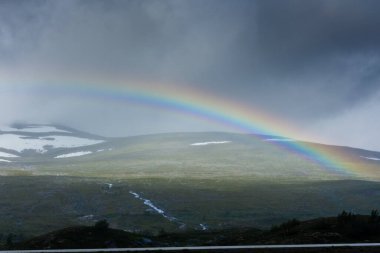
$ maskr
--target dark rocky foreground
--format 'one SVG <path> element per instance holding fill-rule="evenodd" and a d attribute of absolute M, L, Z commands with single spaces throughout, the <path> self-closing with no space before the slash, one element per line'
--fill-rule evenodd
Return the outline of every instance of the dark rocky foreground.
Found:
<path fill-rule="evenodd" d="M 128 232 L 110 228 L 105 220 L 97 222 L 94 226 L 79 226 L 62 229 L 21 242 L 13 243 L 10 238 L 2 249 L 11 250 L 72 249 L 128 248 L 171 247 L 211 246 L 236 245 L 279 245 L 312 244 L 360 243 L 375 243 L 380 241 L 380 219 L 378 212 L 374 210 L 370 215 L 357 215 L 343 211 L 336 217 L 320 218 L 301 222 L 294 219 L 273 227 L 269 230 L 261 230 L 253 228 L 242 228 L 208 231 L 188 231 L 181 233 L 162 233 L 158 235 L 147 235 Z M 380 252 L 380 247 L 348 247 L 343 247 L 264 249 L 202 249 L 170 251 L 171 252 L 186 252 L 191 251 L 204 252 L 314 252 Z"/>

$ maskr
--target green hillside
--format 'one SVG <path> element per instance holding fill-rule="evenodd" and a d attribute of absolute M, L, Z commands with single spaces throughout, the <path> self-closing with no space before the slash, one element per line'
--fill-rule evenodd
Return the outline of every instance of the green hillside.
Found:
<path fill-rule="evenodd" d="M 338 173 L 332 168 L 326 168 L 299 155 L 280 147 L 278 143 L 249 135 L 225 133 L 179 133 L 175 134 L 161 134 L 123 138 L 109 139 L 103 143 L 87 147 L 54 149 L 46 153 L 14 159 L 14 163 L 6 165 L 2 170 L 3 175 L 57 175 L 88 177 L 100 177 L 124 179 L 135 178 L 231 178 L 277 180 L 301 181 L 306 180 L 357 179 L 346 173 Z M 376 152 L 331 146 L 332 149 L 340 149 L 356 157 L 380 155 Z M 91 151 L 92 154 L 77 157 L 56 159 L 55 156 L 79 151 Z M 357 166 L 373 166 L 380 169 L 380 162 L 364 159 Z M 229 143 L 194 146 L 190 144 L 214 141 L 227 141 Z M 363 174 L 362 180 L 367 176 Z"/>
<path fill-rule="evenodd" d="M 89 225 L 101 219 L 107 219 L 113 227 L 127 231 L 152 233 L 218 229 L 237 228 L 245 226 L 267 228 L 292 218 L 307 219 L 333 215 L 344 209 L 366 214 L 373 209 L 379 209 L 380 184 L 375 177 L 358 177 L 343 173 L 338 173 L 332 168 L 326 168 L 265 140 L 265 135 L 260 138 L 249 135 L 225 133 L 173 133 L 121 138 L 105 139 L 103 143 L 83 147 L 50 149 L 44 153 L 20 153 L 20 157 L 11 159 L 11 163 L 1 163 L 0 192 L 0 233 L 4 236 L 11 233 L 21 237 L 28 237 L 68 226 Z M 377 152 L 341 147 L 328 146 L 332 149 L 339 149 L 354 157 L 380 157 Z M 361 159 L 358 166 L 374 169 L 380 168 L 378 160 Z M 89 150 L 93 153 L 76 157 L 54 158 L 59 155 Z M 191 144 L 213 142 L 208 145 L 193 145 Z M 80 137 L 82 133 L 74 133 Z"/>

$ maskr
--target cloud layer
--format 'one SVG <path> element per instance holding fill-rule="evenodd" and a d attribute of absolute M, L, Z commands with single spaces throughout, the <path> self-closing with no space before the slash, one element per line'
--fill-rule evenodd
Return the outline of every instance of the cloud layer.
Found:
<path fill-rule="evenodd" d="M 313 130 L 317 135 L 326 136 L 333 142 L 376 149 L 380 150 L 379 133 L 372 127 L 380 122 L 373 114 L 380 105 L 378 98 L 380 83 L 380 32 L 379 1 L 341 1 L 331 0 L 311 1 L 226 1 L 220 0 L 168 1 L 97 1 L 48 1 L 33 0 L 29 1 L 0 1 L 0 73 L 2 73 L 0 103 L 3 122 L 18 120 L 58 122 L 105 135 L 126 135 L 158 132 L 224 129 L 218 126 L 173 113 L 146 107 L 106 103 L 101 104 L 97 101 L 74 101 L 64 97 L 53 97 L 17 91 L 25 88 L 6 80 L 4 76 L 42 81 L 51 76 L 64 80 L 78 76 L 117 76 L 127 80 L 147 80 L 153 83 L 169 83 L 194 87 L 233 101 L 241 102 L 292 122 L 300 127 Z M 363 129 L 368 129 L 368 137 L 362 134 Z M 33 90 L 33 84 L 27 87 Z M 99 114 L 105 116 L 99 120 Z"/>

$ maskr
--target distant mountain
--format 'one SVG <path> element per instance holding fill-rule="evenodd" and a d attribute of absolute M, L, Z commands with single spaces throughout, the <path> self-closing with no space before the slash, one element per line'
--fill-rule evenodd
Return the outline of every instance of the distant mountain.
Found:
<path fill-rule="evenodd" d="M 0 127 L 0 162 L 7 163 L 23 161 L 23 158 L 29 158 L 33 157 L 38 160 L 38 158 L 42 159 L 52 157 L 62 158 L 67 157 L 73 157 L 91 153 L 95 151 L 99 151 L 103 144 L 109 140 L 103 137 L 79 131 L 68 127 L 53 125 L 27 124 L 15 124 L 9 127 Z"/>
<path fill-rule="evenodd" d="M 338 169 L 321 165 L 304 158 L 302 154 L 279 147 L 283 142 L 300 142 L 285 137 L 226 133 L 218 132 L 157 134 L 119 138 L 108 138 L 87 133 L 59 125 L 17 124 L 10 127 L 0 127 L 0 167 L 13 169 L 8 173 L 6 169 L 1 172 L 6 175 L 14 173 L 18 168 L 22 168 L 23 174 L 29 172 L 34 175 L 38 175 L 41 168 L 45 166 L 43 175 L 56 175 L 60 173 L 67 175 L 75 175 L 80 170 L 83 176 L 94 176 L 93 171 L 82 169 L 96 163 L 96 167 L 113 167 L 102 171 L 96 170 L 96 177 L 108 177 L 111 169 L 120 171 L 126 169 L 129 176 L 146 175 L 158 177 L 185 176 L 202 178 L 232 175 L 246 177 L 266 178 L 305 179 L 349 179 L 353 176 Z M 373 172 L 360 175 L 365 179 L 368 174 L 372 181 L 374 176 L 380 179 L 380 152 L 344 147 L 309 143 L 309 145 L 326 149 L 336 153 L 344 153 L 344 158 L 351 157 L 351 167 L 361 168 L 363 172 Z M 112 173 L 116 176 L 123 177 L 123 175 Z M 29 166 L 34 166 L 32 172 Z M 75 168 L 75 173 L 70 172 Z"/>

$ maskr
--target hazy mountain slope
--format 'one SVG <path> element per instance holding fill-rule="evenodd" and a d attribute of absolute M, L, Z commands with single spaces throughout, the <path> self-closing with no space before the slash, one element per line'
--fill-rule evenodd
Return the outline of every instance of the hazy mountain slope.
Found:
<path fill-rule="evenodd" d="M 72 225 L 87 225 L 105 217 L 116 228 L 137 231 L 147 230 L 157 232 L 163 229 L 169 231 L 182 231 L 188 228 L 202 230 L 207 229 L 250 226 L 267 227 L 291 218 L 304 219 L 333 215 L 344 209 L 367 213 L 373 209 L 380 209 L 377 205 L 380 194 L 380 183 L 363 181 L 361 175 L 354 176 L 321 166 L 277 146 L 273 142 L 288 141 L 274 136 L 256 136 L 227 133 L 174 133 L 118 138 L 104 138 L 57 126 L 32 125 L 2 130 L 0 136 L 12 134 L 23 141 L 49 141 L 51 146 L 40 146 L 36 149 L 9 149 L 10 143 L 0 142 L 0 146 L 7 147 L 0 150 L 0 164 L 0 215 L 5 218 L 0 221 L 0 233 L 8 233 L 32 235 Z M 380 153 L 345 147 L 325 146 L 332 150 L 344 150 L 347 156 L 359 158 L 358 166 L 368 166 L 375 169 L 379 168 L 380 161 L 371 158 L 380 157 Z M 63 147 L 58 141 L 61 137 L 70 137 Z M 378 178 L 370 176 L 371 181 Z"/>
<path fill-rule="evenodd" d="M 1 174 L 6 175 L 24 174 L 35 175 L 59 175 L 124 178 L 159 177 L 163 178 L 168 177 L 216 178 L 216 177 L 269 178 L 292 180 L 355 179 L 352 175 L 346 174 L 310 161 L 295 153 L 279 147 L 278 143 L 287 139 L 270 136 L 257 136 L 228 133 L 181 133 L 161 134 L 120 138 L 105 138 L 84 133 L 72 129 L 56 126 L 44 126 L 32 125 L 21 129 L 0 132 L 0 140 L 11 135 L 21 141 L 13 150 L 9 147 L 15 144 L 11 141 L 7 142 L 0 142 L 0 158 Z M 376 171 L 380 168 L 380 153 L 371 151 L 342 147 L 324 145 L 326 149 L 345 151 L 347 157 L 351 156 L 359 168 L 367 168 L 371 170 L 370 179 L 380 178 Z M 56 130 L 55 132 L 37 131 L 38 127 Z M 358 176 L 369 177 L 364 173 Z M 317 146 L 322 144 L 311 144 Z"/>

